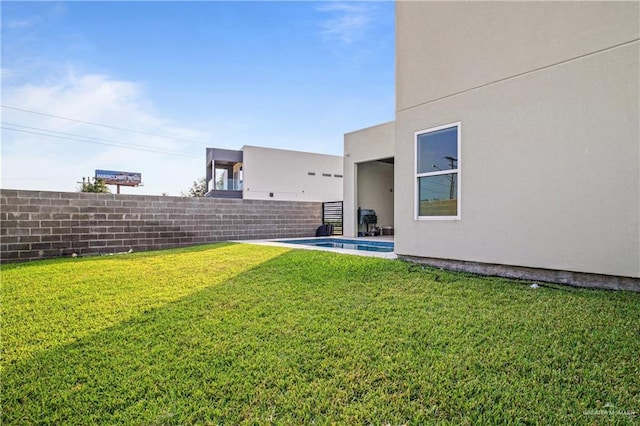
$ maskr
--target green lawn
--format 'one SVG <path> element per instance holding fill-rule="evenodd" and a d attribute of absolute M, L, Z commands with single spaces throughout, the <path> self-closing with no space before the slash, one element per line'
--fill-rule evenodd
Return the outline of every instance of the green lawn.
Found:
<path fill-rule="evenodd" d="M 312 424 L 636 424 L 640 419 L 640 294 L 546 287 L 531 289 L 528 283 L 411 267 L 404 262 L 320 252 L 238 244 L 218 244 L 184 249 L 95 258 L 63 259 L 2 266 L 2 424 Z"/>

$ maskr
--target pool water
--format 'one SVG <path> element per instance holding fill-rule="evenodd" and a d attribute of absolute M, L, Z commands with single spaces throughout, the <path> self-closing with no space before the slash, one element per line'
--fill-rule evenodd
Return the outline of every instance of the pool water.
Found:
<path fill-rule="evenodd" d="M 314 238 L 316 239 L 284 240 L 277 241 L 281 243 L 306 245 L 319 247 L 338 248 L 362 251 L 385 252 L 394 252 L 394 242 L 360 240 L 329 238 Z"/>

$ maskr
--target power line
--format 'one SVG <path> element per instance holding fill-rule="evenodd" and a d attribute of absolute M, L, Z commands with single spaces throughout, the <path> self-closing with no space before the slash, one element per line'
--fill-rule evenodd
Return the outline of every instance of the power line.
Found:
<path fill-rule="evenodd" d="M 40 131 L 62 135 L 77 137 L 88 139 L 87 142 L 91 142 L 91 140 L 96 140 L 114 143 L 112 146 L 129 147 L 137 147 L 146 150 L 150 150 L 153 152 L 159 152 L 161 151 L 165 153 L 177 155 L 181 155 L 196 156 L 179 151 L 175 151 L 162 148 L 157 148 L 115 140 L 77 134 L 57 131 L 41 128 L 28 126 L 12 123 L 4 122 L 0 122 L 0 124 L 27 129 Z M 6 130 L 20 131 L 20 129 L 15 129 L 3 127 Z M 77 138 L 72 140 L 78 140 Z"/>
<path fill-rule="evenodd" d="M 96 126 L 124 131 L 146 135 L 156 137 L 171 139 L 179 141 L 191 143 L 201 144 L 203 143 L 195 141 L 164 135 L 158 134 L 135 130 L 120 127 L 98 123 L 76 119 L 73 118 L 44 113 L 31 110 L 14 107 L 6 105 L 0 105 L 3 108 L 44 116 L 60 119 Z"/>
<path fill-rule="evenodd" d="M 450 188 L 450 184 L 446 183 L 438 182 L 433 182 L 425 181 L 420 183 L 421 187 L 425 187 L 425 189 L 427 185 L 434 186 L 438 186 L 442 188 L 446 188 L 447 190 Z"/>
<path fill-rule="evenodd" d="M 189 154 L 156 149 L 146 148 L 139 148 L 139 146 L 132 146 L 108 143 L 75 138 L 66 136 L 57 136 L 57 135 L 31 131 L 0 126 L 0 129 L 43 136 L 67 140 L 71 140 L 75 141 L 115 147 L 134 150 L 158 153 L 172 155 L 176 155 L 194 158 L 199 158 L 199 156 Z"/>

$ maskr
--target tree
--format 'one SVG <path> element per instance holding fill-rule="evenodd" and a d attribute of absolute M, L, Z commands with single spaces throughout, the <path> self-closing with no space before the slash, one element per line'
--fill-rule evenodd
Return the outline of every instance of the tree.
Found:
<path fill-rule="evenodd" d="M 224 190 L 228 188 L 225 188 L 226 174 L 226 170 L 216 170 L 215 187 L 215 189 L 220 190 Z"/>
<path fill-rule="evenodd" d="M 185 197 L 204 197 L 207 192 L 208 192 L 206 179 L 207 178 L 203 177 L 194 181 L 191 186 L 187 191 L 181 191 L 181 195 Z"/>
<path fill-rule="evenodd" d="M 111 192 L 102 178 L 94 179 L 92 183 L 90 178 L 87 179 L 87 182 L 85 182 L 83 177 L 83 182 L 79 192 L 92 193 L 109 193 Z"/>

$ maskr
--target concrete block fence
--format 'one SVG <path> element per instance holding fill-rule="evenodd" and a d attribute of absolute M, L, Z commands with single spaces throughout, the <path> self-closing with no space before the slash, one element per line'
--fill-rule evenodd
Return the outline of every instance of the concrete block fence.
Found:
<path fill-rule="evenodd" d="M 317 202 L 302 202 L 199 198 L 79 193 L 0 189 L 0 261 L 4 263 L 74 255 L 88 255 L 170 248 L 230 240 L 263 239 L 313 236 L 322 219 L 322 204 Z"/>

